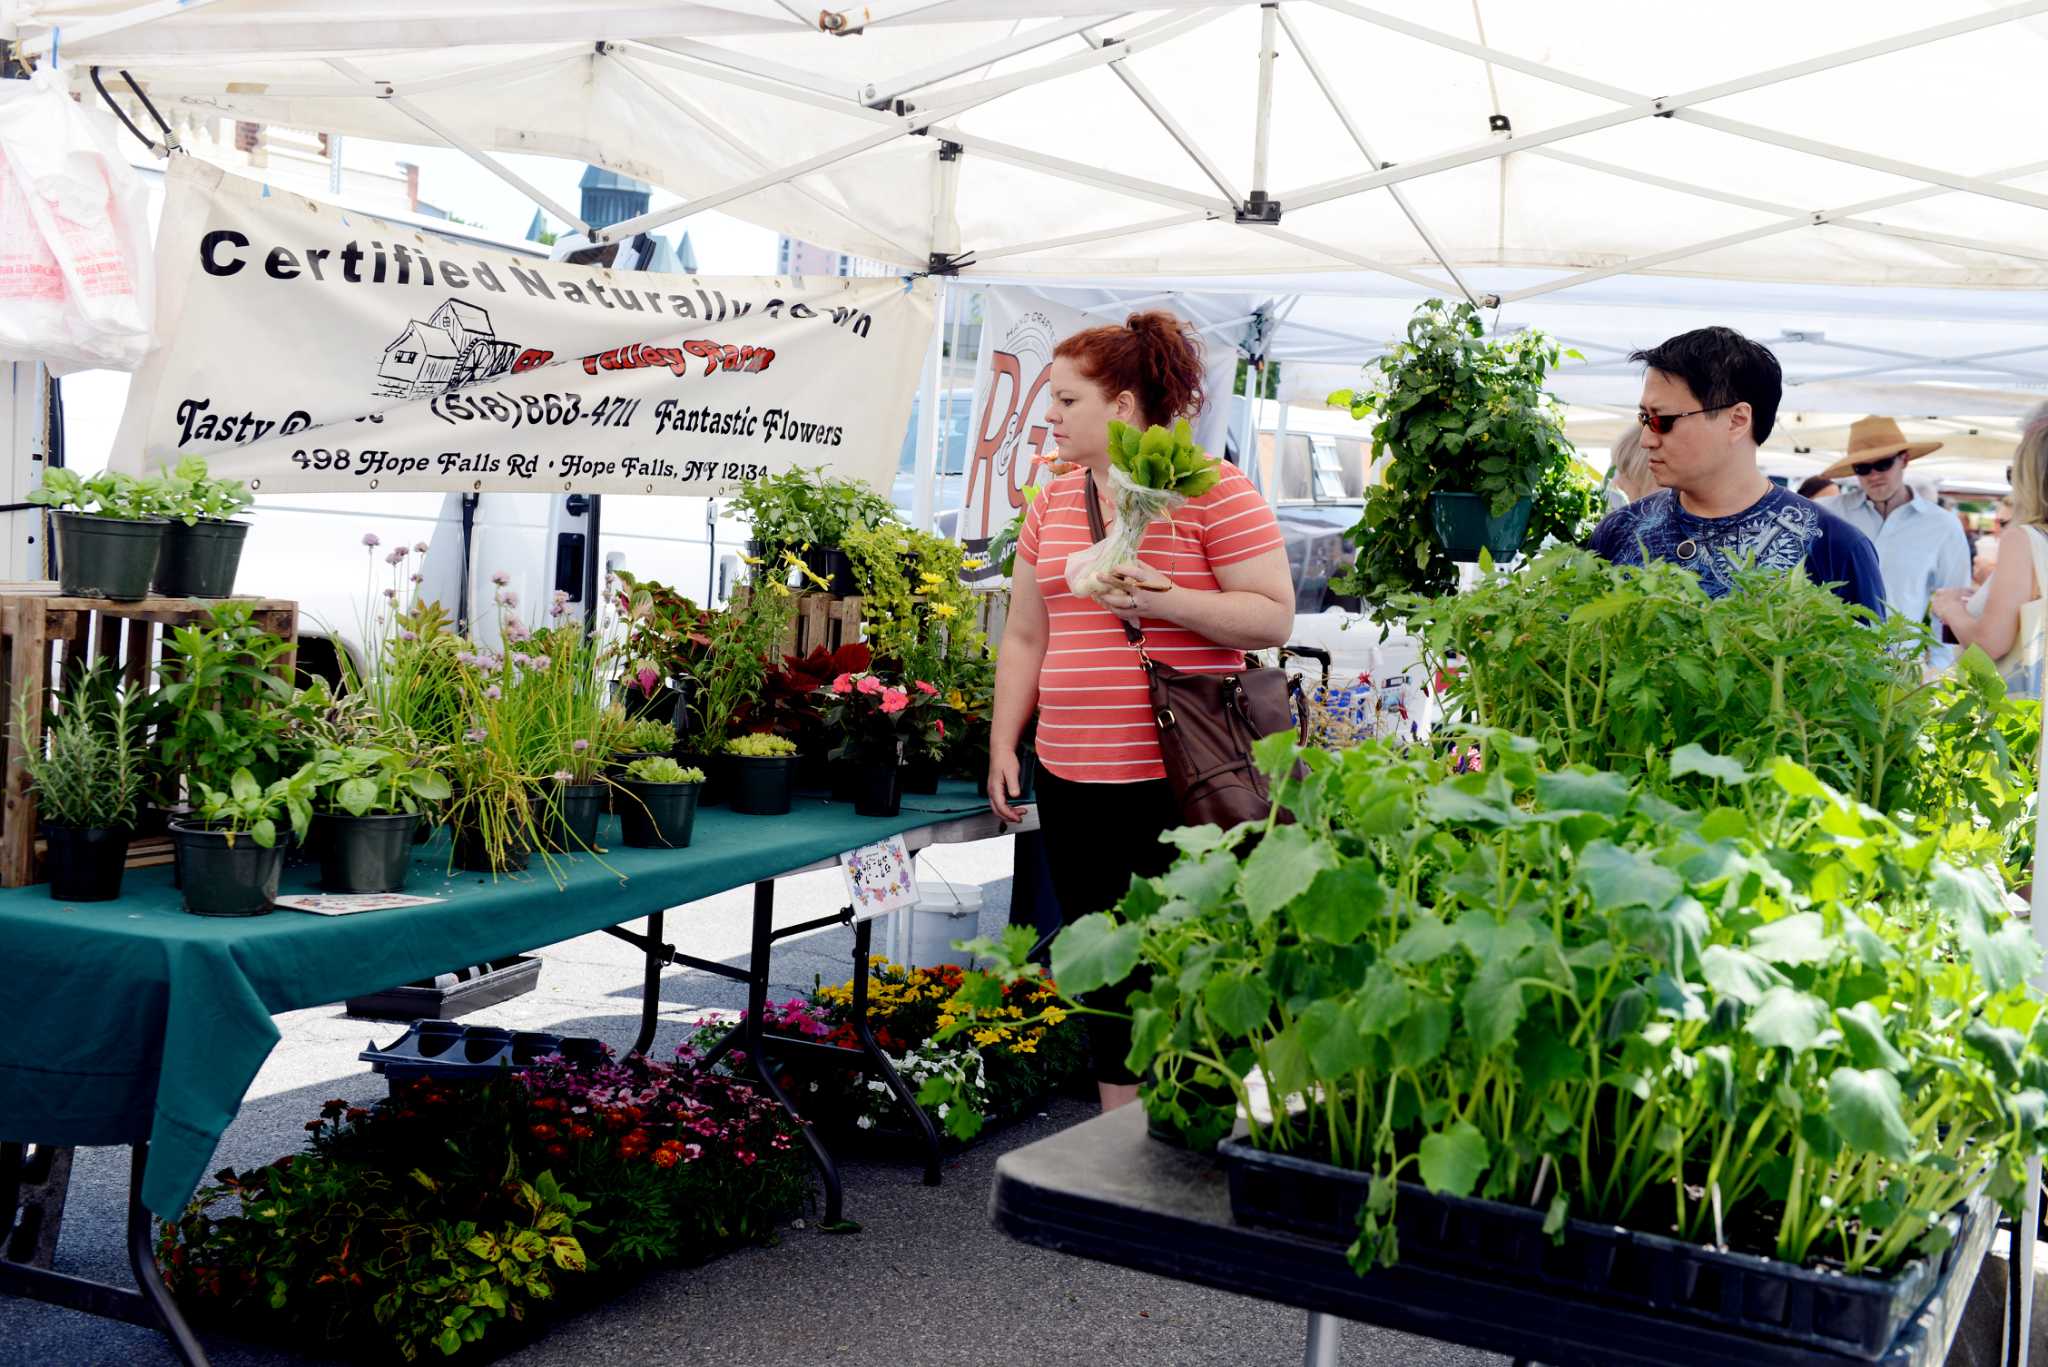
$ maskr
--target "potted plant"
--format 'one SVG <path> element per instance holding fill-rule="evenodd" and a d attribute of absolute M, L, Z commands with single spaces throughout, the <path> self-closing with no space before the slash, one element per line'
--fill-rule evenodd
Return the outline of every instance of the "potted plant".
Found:
<path fill-rule="evenodd" d="M 804 657 L 785 655 L 781 665 L 766 672 L 759 698 L 743 712 L 742 723 L 749 729 L 788 737 L 797 744 L 798 762 L 795 783 L 798 790 L 823 790 L 829 785 L 829 753 L 833 743 L 825 724 L 820 692 L 839 674 L 867 671 L 873 660 L 867 644 L 851 641 L 834 650 L 819 645 Z"/>
<path fill-rule="evenodd" d="M 323 885 L 331 891 L 353 893 L 402 891 L 410 869 L 414 837 L 427 806 L 447 800 L 453 792 L 445 774 L 418 762 L 415 752 L 388 746 L 355 745 L 321 751 L 315 758 L 315 801 L 324 835 L 320 851 Z"/>
<path fill-rule="evenodd" d="M 59 561 L 60 591 L 67 596 L 133 601 L 147 597 L 159 561 L 167 522 L 161 514 L 162 482 L 109 471 L 85 479 L 69 469 L 47 468 L 40 486 L 28 494 L 28 501 L 51 509 Z"/>
<path fill-rule="evenodd" d="M 620 803 L 621 837 L 627 847 L 687 849 L 691 841 L 699 796 L 705 780 L 702 769 L 682 766 L 669 756 L 638 759 L 629 766 Z"/>
<path fill-rule="evenodd" d="M 153 588 L 159 594 L 175 597 L 219 598 L 232 595 L 249 523 L 234 519 L 253 505 L 254 496 L 242 480 L 210 478 L 203 457 L 189 456 L 179 461 L 164 479 L 162 504 L 169 517 Z"/>
<path fill-rule="evenodd" d="M 619 666 L 616 688 L 629 717 L 680 724 L 688 706 L 687 682 L 691 676 L 691 667 L 711 645 L 701 626 L 707 614 L 686 597 L 667 585 L 619 571 L 610 576 L 614 586 L 610 596 L 623 630 L 615 656 Z"/>
<path fill-rule="evenodd" d="M 699 630 L 707 643 L 692 666 L 695 683 L 680 730 L 679 759 L 709 774 L 702 802 L 709 806 L 721 801 L 730 778 L 723 747 L 737 728 L 737 720 L 759 697 L 770 665 L 792 617 L 793 605 L 788 585 L 773 583 L 737 594 L 725 609 L 705 615 Z"/>
<path fill-rule="evenodd" d="M 146 779 L 132 694 L 114 684 L 102 662 L 96 661 L 43 713 L 41 745 L 25 744 L 35 725 L 34 699 L 18 698 L 14 723 L 25 752 L 22 758 L 47 844 L 46 867 L 53 899 L 80 902 L 112 900 L 119 895 L 129 846 Z"/>
<path fill-rule="evenodd" d="M 819 588 L 838 596 L 850 596 L 860 590 L 844 548 L 847 535 L 852 529 L 896 522 L 893 506 L 862 484 L 828 477 L 822 468 L 809 470 L 799 467 L 743 485 L 731 502 L 735 511 L 748 518 L 753 532 L 748 554 L 757 564 L 782 565 L 786 553 L 796 552 Z"/>
<path fill-rule="evenodd" d="M 1598 509 L 1597 486 L 1565 437 L 1556 404 L 1541 387 L 1560 354 L 1556 343 L 1533 329 L 1491 339 L 1477 308 L 1431 299 L 1411 318 L 1406 336 L 1375 363 L 1379 378 L 1372 389 L 1334 391 L 1328 401 L 1359 418 L 1378 416 L 1372 431 L 1374 459 L 1389 458 L 1382 479 L 1367 489 L 1361 519 L 1348 537 L 1359 549 L 1353 568 L 1333 587 L 1381 610 L 1400 593 L 1445 594 L 1457 585 L 1456 560 L 1475 561 L 1483 550 L 1495 560 L 1508 560 L 1526 543 L 1579 542 Z"/>
<path fill-rule="evenodd" d="M 617 812 L 617 788 L 630 764 L 641 758 L 671 756 L 676 749 L 678 738 L 674 725 L 650 717 L 628 722 L 621 708 L 613 718 L 613 749 L 606 762 L 604 805 L 607 813 Z"/>
<path fill-rule="evenodd" d="M 213 604 L 205 621 L 169 630 L 157 669 L 161 685 L 150 697 L 148 720 L 154 729 L 157 797 L 166 807 L 181 801 L 181 786 L 200 780 L 222 785 L 239 769 L 248 769 L 260 785 L 267 785 L 312 758 L 292 709 L 296 691 L 280 671 L 281 661 L 295 645 L 257 626 L 249 603 L 228 600 Z"/>
<path fill-rule="evenodd" d="M 795 743 L 787 738 L 766 733 L 754 733 L 729 739 L 723 748 L 731 767 L 731 805 L 736 813 L 759 815 L 781 815 L 790 812 L 797 752 Z"/>
<path fill-rule="evenodd" d="M 869 816 L 896 816 L 900 811 L 903 758 L 906 736 L 911 720 L 909 690 L 887 683 L 875 673 L 842 674 L 826 688 L 825 705 L 828 724 L 840 740 L 832 756 L 843 765 L 856 814 Z"/>
<path fill-rule="evenodd" d="M 187 911 L 212 916 L 253 916 L 272 910 L 286 851 L 278 821 L 286 820 L 291 834 L 303 839 L 308 831 L 316 768 L 310 763 L 291 775 L 264 786 L 246 768 L 235 771 L 225 792 L 200 782 L 194 819 L 170 822 Z"/>

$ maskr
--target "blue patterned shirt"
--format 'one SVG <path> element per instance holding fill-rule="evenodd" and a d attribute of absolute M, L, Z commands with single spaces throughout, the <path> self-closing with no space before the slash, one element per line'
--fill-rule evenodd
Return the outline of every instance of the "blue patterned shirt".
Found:
<path fill-rule="evenodd" d="M 1709 596 L 1722 597 L 1731 590 L 1735 568 L 1753 558 L 1758 566 L 1783 571 L 1801 567 L 1814 582 L 1832 587 L 1839 597 L 1883 617 L 1883 581 L 1876 552 L 1869 538 L 1841 518 L 1788 491 L 1774 487 L 1753 505 L 1725 518 L 1702 518 L 1684 511 L 1674 490 L 1663 489 L 1607 515 L 1595 530 L 1589 548 L 1612 563 L 1640 566 L 1646 557 L 1679 564 L 1696 572 Z"/>

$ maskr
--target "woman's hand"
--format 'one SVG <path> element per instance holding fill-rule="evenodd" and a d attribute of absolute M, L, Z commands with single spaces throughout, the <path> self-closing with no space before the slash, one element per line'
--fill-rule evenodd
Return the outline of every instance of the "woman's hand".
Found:
<path fill-rule="evenodd" d="M 1105 575 L 1111 585 L 1094 599 L 1108 611 L 1133 626 L 1139 625 L 1141 617 L 1162 618 L 1159 601 L 1176 588 L 1170 578 L 1150 566 L 1134 561 L 1114 566 Z"/>
<path fill-rule="evenodd" d="M 1019 823 L 1024 819 L 1024 812 L 1010 803 L 1021 793 L 1018 758 L 1014 751 L 997 751 L 992 749 L 986 789 L 992 811 L 1003 822 L 1012 824 Z"/>
<path fill-rule="evenodd" d="M 1969 618 L 1968 605 L 1969 591 L 1958 587 L 1946 587 L 1935 590 L 1931 596 L 1930 605 L 1936 616 L 1953 628 L 1958 618 Z"/>

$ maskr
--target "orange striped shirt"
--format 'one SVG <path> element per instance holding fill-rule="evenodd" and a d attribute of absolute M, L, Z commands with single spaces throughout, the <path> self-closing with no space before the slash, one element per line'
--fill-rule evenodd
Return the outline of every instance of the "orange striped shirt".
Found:
<path fill-rule="evenodd" d="M 1050 771 L 1068 781 L 1126 783 L 1165 777 L 1144 671 L 1119 619 L 1091 599 L 1070 593 L 1065 576 L 1066 556 L 1093 543 L 1088 524 L 1085 471 L 1077 471 L 1056 479 L 1031 505 L 1018 541 L 1017 560 L 1035 574 L 1050 618 L 1047 648 L 1039 680 L 1037 756 Z M 1222 478 L 1210 492 L 1147 528 L 1139 557 L 1185 590 L 1218 591 L 1214 568 L 1241 562 L 1284 545 L 1274 514 L 1242 470 L 1225 463 Z M 1230 672 L 1243 667 L 1243 652 L 1220 646 L 1189 629 L 1147 617 L 1140 622 L 1152 658 L 1190 672 Z"/>

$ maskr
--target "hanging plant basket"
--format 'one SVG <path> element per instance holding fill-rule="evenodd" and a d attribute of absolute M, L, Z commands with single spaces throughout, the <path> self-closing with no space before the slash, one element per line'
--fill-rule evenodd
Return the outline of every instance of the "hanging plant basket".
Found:
<path fill-rule="evenodd" d="M 1505 514 L 1492 515 L 1484 495 L 1466 492 L 1435 492 L 1430 495 L 1431 526 L 1435 537 L 1452 561 L 1477 562 L 1482 548 L 1497 562 L 1506 562 L 1521 552 L 1533 511 L 1533 498 L 1520 498 Z"/>

